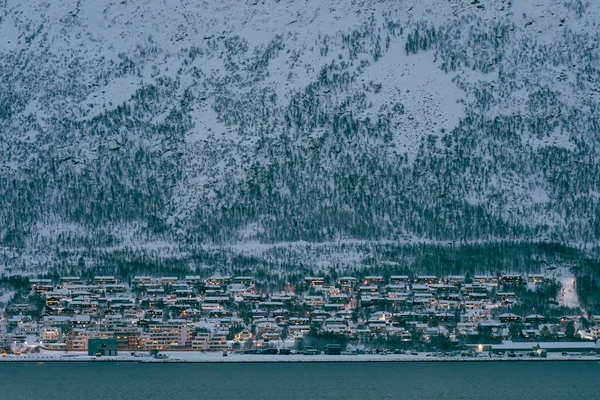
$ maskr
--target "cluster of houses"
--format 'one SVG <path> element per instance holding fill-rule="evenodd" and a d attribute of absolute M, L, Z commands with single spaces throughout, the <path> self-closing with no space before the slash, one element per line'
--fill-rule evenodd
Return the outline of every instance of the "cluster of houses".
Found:
<path fill-rule="evenodd" d="M 48 279 L 31 279 L 31 302 L 9 304 L 0 323 L 0 347 L 16 352 L 34 349 L 88 351 L 89 343 L 104 339 L 115 343 L 119 351 L 154 351 L 159 350 L 218 351 L 280 347 L 290 348 L 307 337 L 343 338 L 348 343 L 367 342 L 375 338 L 388 340 L 392 343 L 421 344 L 443 337 L 455 343 L 483 335 L 501 340 L 515 339 L 515 327 L 518 341 L 535 341 L 544 336 L 557 340 L 565 339 L 567 323 L 577 326 L 578 316 L 566 316 L 553 321 L 536 313 L 517 315 L 506 311 L 519 300 L 514 289 L 527 284 L 532 290 L 547 283 L 543 275 L 475 276 L 467 282 L 464 276 L 439 277 L 428 275 L 404 276 L 386 276 L 342 277 L 331 283 L 320 277 L 308 277 L 278 293 L 265 293 L 251 276 L 216 276 L 205 278 L 199 276 L 171 277 L 135 276 L 127 284 L 112 276 L 99 276 L 86 280 L 76 277 L 63 277 L 56 281 Z M 578 332 L 581 338 L 592 341 L 600 338 L 600 316 L 591 316 L 592 327 Z"/>

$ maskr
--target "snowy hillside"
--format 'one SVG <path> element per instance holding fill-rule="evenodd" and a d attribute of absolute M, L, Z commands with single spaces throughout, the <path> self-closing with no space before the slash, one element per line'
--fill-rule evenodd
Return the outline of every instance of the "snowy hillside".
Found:
<path fill-rule="evenodd" d="M 111 252 L 143 253 L 155 260 L 180 259 L 211 248 L 258 256 L 285 243 L 429 243 L 557 242 L 592 249 L 600 238 L 600 3 L 580 0 L 425 0 L 421 1 L 295 0 L 121 0 L 22 1 L 4 0 L 0 6 L 0 242 L 0 267 L 18 271 L 45 269 L 85 257 L 90 266 Z M 345 263 L 362 263 L 360 252 L 336 251 Z"/>

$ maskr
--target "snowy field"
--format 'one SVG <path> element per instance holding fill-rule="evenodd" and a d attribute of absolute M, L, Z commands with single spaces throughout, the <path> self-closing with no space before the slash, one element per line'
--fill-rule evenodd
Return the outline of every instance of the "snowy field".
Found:
<path fill-rule="evenodd" d="M 473 357 L 449 356 L 438 356 L 433 353 L 420 353 L 416 355 L 393 354 L 379 355 L 317 355 L 313 356 L 301 355 L 260 355 L 230 354 L 226 357 L 219 353 L 181 352 L 164 352 L 168 355 L 168 359 L 158 359 L 145 355 L 144 357 L 127 355 L 123 355 L 108 357 L 99 357 L 89 356 L 85 353 L 72 353 L 67 354 L 60 352 L 55 353 L 45 352 L 18 356 L 10 355 L 0 358 L 0 362 L 127 362 L 150 363 L 269 363 L 328 362 L 467 362 L 504 361 L 508 362 L 531 361 L 600 361 L 600 355 L 579 355 L 571 354 L 563 356 L 559 353 L 549 353 L 547 358 L 517 357 L 511 358 L 506 356 L 502 357 L 497 356 L 491 357 L 486 353 Z"/>

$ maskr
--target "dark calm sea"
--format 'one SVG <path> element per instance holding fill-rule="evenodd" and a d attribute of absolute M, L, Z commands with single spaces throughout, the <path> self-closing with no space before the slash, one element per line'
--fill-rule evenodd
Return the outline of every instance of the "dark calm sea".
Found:
<path fill-rule="evenodd" d="M 305 399 L 429 399 L 528 399 L 600 399 L 600 364 L 596 362 L 552 362 L 470 363 L 466 362 L 448 363 L 352 363 L 278 364 L 148 364 L 95 362 L 87 363 L 20 363 L 0 362 L 0 399 L 88 400 L 93 399 L 161 400 L 182 399 Z"/>

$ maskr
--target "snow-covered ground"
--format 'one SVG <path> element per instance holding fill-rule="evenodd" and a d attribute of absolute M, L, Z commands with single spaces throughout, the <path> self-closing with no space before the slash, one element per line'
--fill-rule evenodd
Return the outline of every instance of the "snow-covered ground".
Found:
<path fill-rule="evenodd" d="M 558 299 L 560 306 L 571 308 L 581 308 L 581 307 L 576 288 L 576 281 L 575 277 L 568 267 L 560 267 L 555 270 L 550 272 L 549 276 L 553 279 L 560 283 L 561 287 L 559 292 Z"/>
<path fill-rule="evenodd" d="M 0 290 L 0 311 L 4 309 L 4 307 L 12 298 L 15 293 L 14 291 L 8 291 Z"/>
<path fill-rule="evenodd" d="M 564 356 L 559 353 L 549 353 L 547 358 L 518 357 L 510 358 L 506 356 L 502 357 L 495 356 L 491 357 L 486 353 L 482 353 L 478 356 L 474 357 L 448 356 L 439 356 L 434 353 L 419 353 L 415 355 L 394 354 L 378 355 L 317 355 L 313 356 L 301 355 L 248 355 L 231 353 L 226 357 L 219 353 L 181 352 L 164 352 L 168 355 L 168 359 L 156 359 L 149 356 L 141 357 L 136 357 L 129 354 L 109 357 L 97 357 L 89 356 L 85 353 L 42 352 L 17 356 L 11 355 L 1 358 L 0 361 L 42 362 L 44 361 L 53 362 L 57 361 L 72 362 L 108 361 L 115 362 L 172 363 L 288 363 L 311 362 L 429 362 L 510 361 L 600 361 L 600 355 L 578 355 L 572 354 Z"/>

